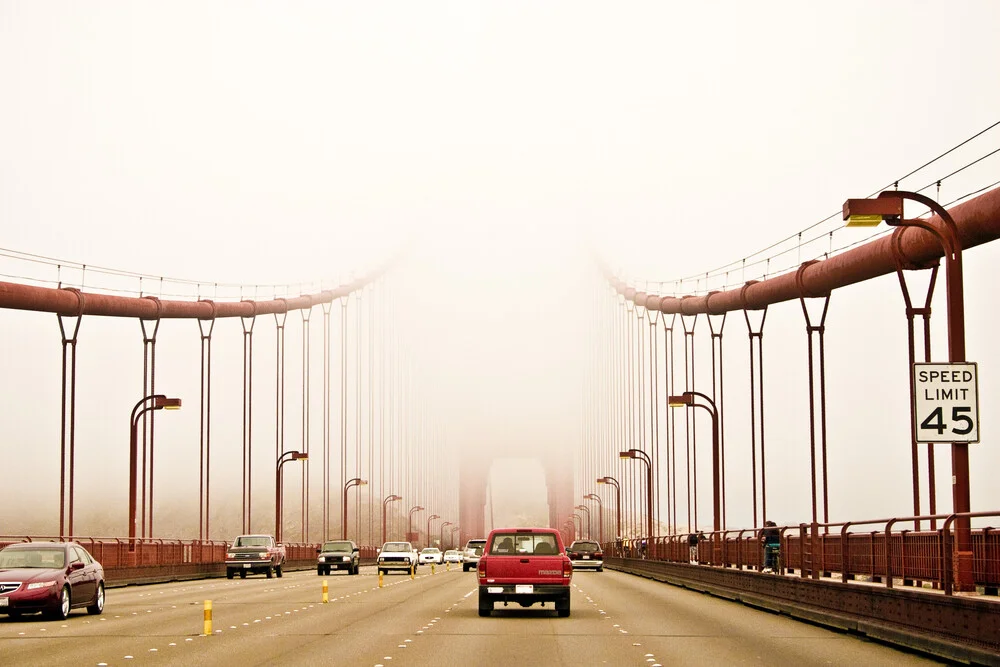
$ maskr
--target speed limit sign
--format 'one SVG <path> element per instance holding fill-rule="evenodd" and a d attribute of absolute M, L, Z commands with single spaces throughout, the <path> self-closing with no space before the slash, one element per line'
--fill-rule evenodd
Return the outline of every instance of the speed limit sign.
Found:
<path fill-rule="evenodd" d="M 916 441 L 924 443 L 970 443 L 979 442 L 978 394 L 978 378 L 976 362 L 962 363 L 913 363 L 913 394 Z"/>

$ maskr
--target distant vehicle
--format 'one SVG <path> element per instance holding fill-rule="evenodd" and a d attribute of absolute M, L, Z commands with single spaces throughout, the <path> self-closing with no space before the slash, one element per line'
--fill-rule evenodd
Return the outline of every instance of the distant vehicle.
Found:
<path fill-rule="evenodd" d="M 443 555 L 439 548 L 432 547 L 426 547 L 419 553 L 419 564 L 443 564 Z"/>
<path fill-rule="evenodd" d="M 89 614 L 98 615 L 103 612 L 105 601 L 105 581 L 103 568 L 84 547 L 75 542 L 32 542 L 12 544 L 0 550 L 0 612 L 14 618 L 24 614 L 40 612 L 53 619 L 65 620 L 73 608 L 86 607 Z"/>
<path fill-rule="evenodd" d="M 268 579 L 274 576 L 282 577 L 282 571 L 286 558 L 286 552 L 284 546 L 276 542 L 273 536 L 264 534 L 238 535 L 227 550 L 226 557 L 226 574 L 228 579 L 233 579 L 238 571 L 241 578 L 246 578 L 248 573 L 265 573 Z"/>
<path fill-rule="evenodd" d="M 560 533 L 552 528 L 510 528 L 493 530 L 487 537 L 487 547 L 477 565 L 479 589 L 479 616 L 491 616 L 495 602 L 503 602 L 504 606 L 513 601 L 525 608 L 535 603 L 553 602 L 559 617 L 570 616 L 570 588 L 573 566 L 564 549 Z"/>
<path fill-rule="evenodd" d="M 379 574 L 387 573 L 391 570 L 401 570 L 408 572 L 415 569 L 417 565 L 417 552 L 412 546 L 410 542 L 386 542 L 379 551 L 377 559 L 377 566 Z"/>
<path fill-rule="evenodd" d="M 462 554 L 458 550 L 453 549 L 447 550 L 444 553 L 443 559 L 445 563 L 462 563 Z"/>
<path fill-rule="evenodd" d="M 581 540 L 576 540 L 567 549 L 567 554 L 571 561 L 575 570 L 587 568 L 593 569 L 599 572 L 603 572 L 603 553 L 601 545 L 597 541 Z"/>
<path fill-rule="evenodd" d="M 471 569 L 475 569 L 477 565 L 485 547 L 486 540 L 481 538 L 471 539 L 467 542 L 463 555 L 463 571 L 467 571 Z"/>
<path fill-rule="evenodd" d="M 346 570 L 350 576 L 359 574 L 360 558 L 360 550 L 357 544 L 348 540 L 326 541 L 317 551 L 317 574 L 321 576 L 330 574 L 332 570 Z"/>

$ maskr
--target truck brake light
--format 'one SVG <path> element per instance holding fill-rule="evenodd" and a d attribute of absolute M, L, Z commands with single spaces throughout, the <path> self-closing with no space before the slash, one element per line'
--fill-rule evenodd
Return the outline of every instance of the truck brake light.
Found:
<path fill-rule="evenodd" d="M 563 561 L 563 566 L 562 573 L 564 579 L 568 579 L 572 576 L 573 567 L 571 562 L 568 558 Z"/>

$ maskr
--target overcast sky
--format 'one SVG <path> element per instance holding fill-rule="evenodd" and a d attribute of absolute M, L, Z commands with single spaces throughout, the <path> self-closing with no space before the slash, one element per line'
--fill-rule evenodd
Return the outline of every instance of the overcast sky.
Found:
<path fill-rule="evenodd" d="M 245 284 L 245 296 L 272 294 L 253 286 L 343 283 L 377 265 L 412 237 L 421 241 L 402 292 L 418 353 L 456 440 L 551 442 L 571 449 L 580 438 L 581 335 L 589 295 L 580 248 L 591 243 L 620 274 L 639 285 L 688 277 L 743 258 L 832 215 L 847 197 L 867 196 L 1000 119 L 1000 4 L 993 2 L 471 2 L 0 2 L 0 248 L 205 284 L 200 296 L 211 296 L 214 282 Z M 906 513 L 909 485 L 904 306 L 894 277 L 834 297 L 830 318 L 832 509 L 841 519 Z M 46 449 L 58 441 L 58 332 L 51 316 L 2 312 L 4 416 L 0 430 L 4 455 L 34 462 L 16 443 Z M 803 452 L 804 333 L 797 303 L 769 316 L 769 360 L 775 363 L 770 406 L 789 406 L 789 426 L 773 429 L 774 470 L 790 479 L 787 497 L 775 490 L 781 520 L 804 520 L 808 458 Z M 1000 465 L 992 435 L 1000 364 L 990 338 L 996 330 L 995 247 L 968 253 L 969 358 L 980 362 L 983 443 L 973 447 L 973 509 L 998 508 L 1000 497 L 985 471 Z M 95 374 L 115 364 L 133 390 L 107 389 L 122 408 L 109 417 L 116 438 L 134 400 L 136 357 L 113 357 L 123 339 L 141 355 L 133 323 L 85 325 L 84 367 Z M 997 148 L 999 129 L 900 185 L 919 189 Z M 1000 179 L 996 155 L 928 192 L 945 203 Z M 774 260 L 770 273 L 864 238 L 852 230 Z M 56 280 L 53 268 L 3 259 L 3 280 Z M 730 443 L 745 442 L 746 403 L 734 380 Z M 735 369 L 746 362 L 743 317 L 732 318 L 728 348 Z M 948 452 L 941 448 L 938 497 L 947 497 Z M 734 268 L 725 285 L 753 277 Z M 734 503 L 734 523 L 748 523 L 748 515 Z M 79 436 L 103 442 L 103 426 Z M 734 471 L 734 498 L 746 490 Z M 68 269 L 59 279 L 82 280 Z"/>

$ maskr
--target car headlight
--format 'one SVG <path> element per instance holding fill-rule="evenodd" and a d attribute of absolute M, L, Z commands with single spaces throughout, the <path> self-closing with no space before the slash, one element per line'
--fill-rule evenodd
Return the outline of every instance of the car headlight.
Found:
<path fill-rule="evenodd" d="M 46 581 L 44 582 L 33 582 L 28 584 L 27 590 L 34 590 L 51 587 L 55 586 L 57 582 L 53 581 Z"/>
<path fill-rule="evenodd" d="M 324 563 L 326 560 L 327 559 L 323 556 L 319 556 L 318 560 L 320 563 Z"/>
<path fill-rule="evenodd" d="M 236 554 L 232 552 L 227 552 L 226 557 L 228 559 L 232 560 L 236 558 Z"/>
<path fill-rule="evenodd" d="M 349 556 L 343 556 L 342 559 L 343 562 L 349 562 L 351 559 L 351 557 Z"/>
<path fill-rule="evenodd" d="M 264 551 L 258 553 L 258 557 L 261 559 L 265 559 L 269 556 L 268 552 Z"/>

